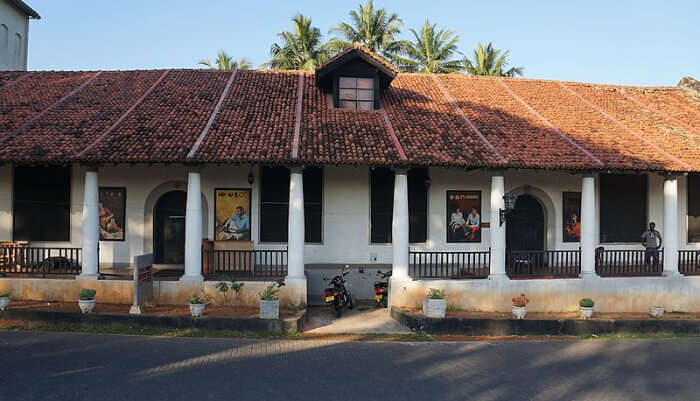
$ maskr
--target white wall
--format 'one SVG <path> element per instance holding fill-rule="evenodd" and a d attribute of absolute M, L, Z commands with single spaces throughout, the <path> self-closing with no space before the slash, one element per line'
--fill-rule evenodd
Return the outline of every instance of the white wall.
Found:
<path fill-rule="evenodd" d="M 26 70 L 27 67 L 28 31 L 29 22 L 28 17 L 6 1 L 0 1 L 0 70 Z M 5 42 L 5 27 L 7 27 L 7 45 Z M 17 42 L 17 35 L 21 37 L 21 41 Z"/>
<path fill-rule="evenodd" d="M 328 166 L 324 170 L 323 209 L 323 243 L 305 245 L 305 263 L 310 264 L 391 264 L 392 255 L 391 244 L 370 244 L 370 207 L 369 168 Z M 101 241 L 100 261 L 102 265 L 129 264 L 134 255 L 152 251 L 152 208 L 159 196 L 172 189 L 186 190 L 187 168 L 179 165 L 120 165 L 102 167 L 99 171 L 99 186 L 127 186 L 127 207 L 126 240 L 122 242 Z M 482 228 L 482 243 L 470 244 L 446 243 L 446 190 L 482 190 L 482 221 L 488 222 L 489 211 L 490 173 L 483 171 L 468 171 L 456 169 L 430 168 L 431 183 L 428 204 L 428 241 L 423 244 L 411 244 L 412 250 L 488 250 L 490 228 Z M 532 194 L 543 204 L 547 218 L 547 249 L 578 249 L 579 243 L 564 243 L 562 232 L 562 191 L 581 191 L 581 176 L 564 172 L 514 170 L 505 172 L 506 191 Z M 208 166 L 202 169 L 202 192 L 205 214 L 203 231 L 206 238 L 214 238 L 214 188 L 247 188 L 250 166 L 226 166 Z M 71 241 L 64 243 L 35 243 L 36 245 L 67 246 L 81 247 L 81 235 L 84 168 L 73 166 L 71 209 Z M 12 240 L 12 168 L 6 165 L 0 167 L 0 240 Z M 286 249 L 286 243 L 259 243 L 259 171 L 253 168 L 255 180 L 252 188 L 251 235 L 257 249 Z M 662 177 L 651 174 L 649 182 L 649 216 L 663 233 Z M 679 249 L 700 249 L 700 244 L 687 244 L 686 228 L 687 224 L 687 180 L 683 176 L 679 180 Z M 605 244 L 606 248 L 619 249 L 640 249 L 638 243 L 632 244 Z"/>

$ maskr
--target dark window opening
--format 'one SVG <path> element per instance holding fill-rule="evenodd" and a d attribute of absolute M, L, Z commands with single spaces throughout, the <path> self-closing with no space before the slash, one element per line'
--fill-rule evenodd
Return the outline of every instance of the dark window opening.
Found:
<path fill-rule="evenodd" d="M 289 189 L 290 173 L 288 168 L 282 167 L 262 167 L 261 174 L 260 242 L 288 242 Z M 322 243 L 322 214 L 323 170 L 319 167 L 307 167 L 303 172 L 304 200 L 305 232 L 305 242 L 314 243 Z"/>
<path fill-rule="evenodd" d="M 647 192 L 648 184 L 646 175 L 604 174 L 600 178 L 600 243 L 636 243 L 640 241 L 641 235 L 647 224 Z"/>
<path fill-rule="evenodd" d="M 688 240 L 689 243 L 696 243 L 700 242 L 700 174 L 696 173 L 690 173 L 687 178 L 687 206 Z"/>
<path fill-rule="evenodd" d="M 13 198 L 13 239 L 19 241 L 70 241 L 70 194 L 71 174 L 70 167 L 39 167 L 17 166 L 14 169 Z"/>
<path fill-rule="evenodd" d="M 371 228 L 370 239 L 371 243 L 392 243 L 392 235 L 393 203 L 394 181 L 394 172 L 387 168 L 376 168 L 371 171 L 370 183 L 371 189 L 370 200 Z M 428 190 L 427 186 L 428 170 L 424 168 L 410 169 L 407 176 L 408 186 L 409 230 L 409 243 L 421 243 L 427 241 L 427 228 Z"/>
<path fill-rule="evenodd" d="M 340 77 L 338 87 L 338 102 L 339 108 L 346 109 L 369 110 L 374 109 L 374 101 L 375 97 L 374 92 L 374 78 L 368 78 Z"/>

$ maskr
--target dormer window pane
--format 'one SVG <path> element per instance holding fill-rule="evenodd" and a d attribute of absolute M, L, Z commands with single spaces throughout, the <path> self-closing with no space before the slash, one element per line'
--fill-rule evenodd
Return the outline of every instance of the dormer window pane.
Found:
<path fill-rule="evenodd" d="M 341 77 L 339 78 L 338 103 L 341 108 L 348 109 L 371 110 L 374 108 L 374 78 L 361 78 Z"/>

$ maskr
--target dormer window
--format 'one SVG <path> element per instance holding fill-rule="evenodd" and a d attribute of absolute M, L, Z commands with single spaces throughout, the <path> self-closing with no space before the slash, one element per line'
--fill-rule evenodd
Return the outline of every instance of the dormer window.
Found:
<path fill-rule="evenodd" d="M 374 109 L 374 78 L 368 78 L 339 77 L 339 88 L 338 92 L 339 100 L 339 108 L 346 109 L 369 110 Z"/>

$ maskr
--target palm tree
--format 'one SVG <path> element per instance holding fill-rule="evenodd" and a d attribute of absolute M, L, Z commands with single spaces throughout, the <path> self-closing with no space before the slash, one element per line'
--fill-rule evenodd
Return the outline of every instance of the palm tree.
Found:
<path fill-rule="evenodd" d="M 331 28 L 330 33 L 334 33 L 341 37 L 332 39 L 330 43 L 332 51 L 340 51 L 349 47 L 354 43 L 359 43 L 373 51 L 378 53 L 391 60 L 396 58 L 401 49 L 402 42 L 395 40 L 395 35 L 399 34 L 403 23 L 396 13 L 388 14 L 385 8 L 374 9 L 372 0 L 368 0 L 365 4 L 360 4 L 357 10 L 353 10 L 349 12 L 351 23 L 341 22 Z"/>
<path fill-rule="evenodd" d="M 406 71 L 412 72 L 435 73 L 451 73 L 458 72 L 462 69 L 461 62 L 452 58 L 456 53 L 460 53 L 457 49 L 458 36 L 451 30 L 441 29 L 437 29 L 435 24 L 426 21 L 418 33 L 414 28 L 410 30 L 414 36 L 414 40 L 407 42 L 403 48 L 403 52 L 408 58 L 403 58 L 397 63 Z"/>
<path fill-rule="evenodd" d="M 312 26 L 312 19 L 299 14 L 292 19 L 293 23 L 293 32 L 287 31 L 282 31 L 277 34 L 281 40 L 281 44 L 276 43 L 271 46 L 270 52 L 272 59 L 263 66 L 276 69 L 314 70 L 329 58 L 329 52 L 328 45 L 321 43 L 321 34 L 319 29 Z"/>
<path fill-rule="evenodd" d="M 508 50 L 503 51 L 493 47 L 492 43 L 489 42 L 485 47 L 479 42 L 474 50 L 474 60 L 464 57 L 463 64 L 464 70 L 469 74 L 473 75 L 513 77 L 517 75 L 523 76 L 524 67 L 512 67 L 506 70 L 509 64 L 507 60 L 509 54 Z"/>
<path fill-rule="evenodd" d="M 252 68 L 252 63 L 246 59 L 242 58 L 237 61 L 233 61 L 232 57 L 228 55 L 224 50 L 220 50 L 217 55 L 215 62 L 216 63 L 212 63 L 209 59 L 202 59 L 198 64 L 206 66 L 211 69 L 226 70 L 234 70 L 232 69 L 246 70 Z"/>

